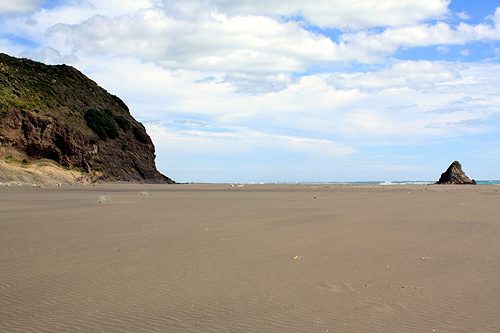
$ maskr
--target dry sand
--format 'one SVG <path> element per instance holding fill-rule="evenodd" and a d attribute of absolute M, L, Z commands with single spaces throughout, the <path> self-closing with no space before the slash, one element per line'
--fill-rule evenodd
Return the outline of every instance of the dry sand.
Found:
<path fill-rule="evenodd" d="M 47 159 L 40 160 L 24 164 L 19 161 L 13 160 L 0 160 L 0 186 L 16 186 L 20 185 L 25 186 L 51 186 L 70 185 L 79 182 L 83 184 L 86 180 L 83 173 L 75 170 L 68 170 L 52 161 Z"/>
<path fill-rule="evenodd" d="M 500 332 L 500 186 L 309 186 L 247 185 L 238 188 L 227 185 L 141 185 L 116 184 L 54 188 L 0 187 L 0 332 L 140 332 Z M 100 196 L 110 196 L 110 201 L 98 203 Z"/>

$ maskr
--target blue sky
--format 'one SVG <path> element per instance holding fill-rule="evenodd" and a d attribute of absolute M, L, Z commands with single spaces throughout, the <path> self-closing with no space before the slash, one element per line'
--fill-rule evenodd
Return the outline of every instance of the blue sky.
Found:
<path fill-rule="evenodd" d="M 169 0 L 74 0 L 70 1 L 4 0 L 0 5 L 0 52 L 53 64 L 65 63 L 76 67 L 110 92 L 119 96 L 128 104 L 134 117 L 144 123 L 156 146 L 157 164 L 160 171 L 179 182 L 255 182 L 409 180 L 436 180 L 452 161 L 459 160 L 469 177 L 481 180 L 500 178 L 500 87 L 500 1 L 441 0 L 318 0 L 309 2 L 296 0 Z"/>

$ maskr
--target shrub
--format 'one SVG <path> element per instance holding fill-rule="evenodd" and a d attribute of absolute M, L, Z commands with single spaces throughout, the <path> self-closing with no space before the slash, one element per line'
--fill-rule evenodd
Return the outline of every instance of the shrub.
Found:
<path fill-rule="evenodd" d="M 135 137 L 139 142 L 143 143 L 147 143 L 148 141 L 148 139 L 144 131 L 141 129 L 135 126 L 133 132 Z"/>
<path fill-rule="evenodd" d="M 115 121 L 119 126 L 122 130 L 126 132 L 127 131 L 130 129 L 130 121 L 125 118 L 125 117 L 120 115 L 114 118 Z"/>
<path fill-rule="evenodd" d="M 124 110 L 128 113 L 129 113 L 129 109 L 127 105 L 117 96 L 115 95 L 111 95 L 111 98 Z"/>
<path fill-rule="evenodd" d="M 111 202 L 111 198 L 112 197 L 108 196 L 101 195 L 99 198 L 98 203 L 104 203 Z"/>
<path fill-rule="evenodd" d="M 87 126 L 91 129 L 98 135 L 101 140 L 105 141 L 109 138 L 111 139 L 115 139 L 119 137 L 119 133 L 117 129 L 116 124 L 112 117 L 105 113 L 102 113 L 95 109 L 92 108 L 85 112 L 84 117 L 87 123 Z"/>

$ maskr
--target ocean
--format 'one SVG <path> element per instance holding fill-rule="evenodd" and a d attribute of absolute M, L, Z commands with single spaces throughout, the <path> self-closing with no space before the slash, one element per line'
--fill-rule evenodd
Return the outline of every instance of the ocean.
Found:
<path fill-rule="evenodd" d="M 263 182 L 259 183 L 251 182 L 245 184 L 277 184 L 300 185 L 389 185 L 424 185 L 433 184 L 437 181 L 350 181 L 346 182 Z M 500 185 L 500 180 L 476 180 L 478 185 Z"/>

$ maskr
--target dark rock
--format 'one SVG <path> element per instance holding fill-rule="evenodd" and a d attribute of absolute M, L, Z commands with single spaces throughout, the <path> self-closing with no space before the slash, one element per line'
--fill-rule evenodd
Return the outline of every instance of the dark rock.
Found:
<path fill-rule="evenodd" d="M 83 169 L 103 180 L 110 181 L 135 181 L 155 183 L 174 183 L 171 179 L 158 172 L 155 163 L 155 148 L 143 125 L 135 120 L 122 100 L 106 91 L 73 67 L 63 65 L 51 66 L 25 59 L 19 59 L 0 53 L 0 156 L 6 157 L 10 155 L 20 159 L 27 158 L 31 160 L 46 158 L 54 160 L 66 167 Z M 99 123 L 93 124 L 101 127 L 90 126 L 84 115 L 92 109 L 97 116 L 101 115 L 107 127 Z M 114 133 L 102 133 L 103 129 L 108 132 L 113 127 Z"/>
<path fill-rule="evenodd" d="M 444 173 L 442 173 L 440 179 L 435 184 L 471 184 L 475 185 L 477 181 L 469 179 L 462 170 L 461 164 L 457 161 L 454 161 Z"/>

